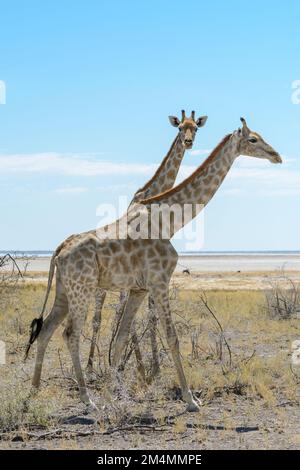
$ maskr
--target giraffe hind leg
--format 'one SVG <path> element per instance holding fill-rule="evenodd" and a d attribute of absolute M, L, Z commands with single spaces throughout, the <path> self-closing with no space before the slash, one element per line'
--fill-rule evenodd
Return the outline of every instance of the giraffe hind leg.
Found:
<path fill-rule="evenodd" d="M 150 333 L 150 337 L 152 354 L 151 367 L 151 376 L 149 380 L 150 382 L 159 374 L 160 370 L 159 356 L 158 352 L 157 335 L 157 328 L 158 318 L 156 317 L 156 313 L 153 299 L 149 295 L 149 313 Z"/>
<path fill-rule="evenodd" d="M 32 383 L 33 388 L 39 388 L 44 357 L 47 346 L 53 334 L 57 328 L 62 322 L 66 316 L 68 312 L 68 303 L 67 298 L 59 279 L 57 279 L 56 290 L 56 295 L 55 299 L 54 304 L 50 313 L 45 319 L 41 330 L 37 339 L 37 350 L 34 373 Z"/>
<path fill-rule="evenodd" d="M 139 308 L 147 293 L 148 292 L 143 290 L 141 291 L 130 291 L 118 329 L 114 345 L 114 351 L 112 359 L 112 366 L 119 366 L 121 358 L 122 353 L 128 343 L 129 336 L 133 320 Z"/>
<path fill-rule="evenodd" d="M 72 361 L 78 385 L 80 397 L 81 401 L 95 409 L 98 409 L 90 398 L 88 393 L 82 369 L 80 357 L 80 340 L 81 334 L 86 318 L 90 301 L 95 293 L 94 289 L 88 292 L 83 288 L 81 289 L 77 289 L 76 294 L 68 293 L 69 307 L 69 312 L 67 320 L 67 324 L 63 334 L 63 337 L 66 342 Z"/>

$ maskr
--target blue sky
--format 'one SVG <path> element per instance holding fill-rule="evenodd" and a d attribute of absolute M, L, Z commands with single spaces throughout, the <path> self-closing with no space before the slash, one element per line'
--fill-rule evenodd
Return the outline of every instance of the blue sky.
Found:
<path fill-rule="evenodd" d="M 299 2 L 259 1 L 161 1 L 63 1 L 41 2 L 28 0 L 1 3 L 0 54 L 0 79 L 6 83 L 6 105 L 0 105 L 0 249 L 52 249 L 68 235 L 95 227 L 97 223 L 96 209 L 99 204 L 115 202 L 119 194 L 130 197 L 150 176 L 167 151 L 177 131 L 169 125 L 167 115 L 180 113 L 181 108 L 209 116 L 206 126 L 198 132 L 193 152 L 186 153 L 180 178 L 187 176 L 207 155 L 224 136 L 238 127 L 240 115 L 246 117 L 250 127 L 263 135 L 284 157 L 285 165 L 277 166 L 240 157 L 220 190 L 205 210 L 205 250 L 289 250 L 300 249 L 299 205 L 300 201 L 300 141 L 299 134 L 300 106 L 292 103 L 292 83 L 300 77 Z"/>

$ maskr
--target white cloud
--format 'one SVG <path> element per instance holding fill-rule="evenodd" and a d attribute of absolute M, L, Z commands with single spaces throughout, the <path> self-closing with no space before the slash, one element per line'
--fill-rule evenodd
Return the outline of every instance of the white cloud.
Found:
<path fill-rule="evenodd" d="M 66 187 L 64 188 L 59 188 L 54 191 L 55 192 L 59 194 L 77 194 L 85 192 L 89 189 L 85 187 Z"/>
<path fill-rule="evenodd" d="M 100 161 L 94 157 L 82 155 L 75 155 L 52 153 L 41 153 L 39 154 L 24 154 L 0 155 L 0 173 L 10 172 L 45 173 L 52 173 L 70 176 L 83 176 L 116 175 L 150 174 L 154 172 L 158 165 L 127 163 L 116 163 L 104 161 Z"/>
<path fill-rule="evenodd" d="M 178 175 L 178 182 L 183 180 L 184 179 L 188 177 L 194 172 L 197 167 L 198 166 L 181 165 Z"/>
<path fill-rule="evenodd" d="M 293 168 L 289 166 L 285 167 L 284 165 L 273 165 L 267 161 L 261 161 L 252 165 L 244 166 L 244 164 L 240 164 L 232 168 L 228 176 L 228 183 L 236 185 L 239 183 L 243 189 L 249 183 L 249 188 L 252 187 L 252 192 L 254 191 L 258 194 L 266 196 L 285 196 L 300 195 L 300 169 L 295 166 Z"/>
<path fill-rule="evenodd" d="M 242 193 L 242 190 L 239 188 L 228 188 L 230 189 L 226 189 L 222 191 L 222 194 L 228 196 L 234 196 Z"/>
<path fill-rule="evenodd" d="M 281 188 L 275 189 L 277 188 L 265 190 L 263 189 L 258 191 L 258 194 L 264 196 L 272 197 L 276 197 L 281 196 L 281 197 L 292 196 L 300 196 L 300 187 L 298 188 L 291 188 L 285 187 L 287 188 Z"/>
<path fill-rule="evenodd" d="M 0 174 L 16 172 L 22 173 L 50 173 L 68 176 L 105 176 L 116 175 L 127 176 L 140 175 L 151 176 L 158 166 L 154 164 L 132 163 L 117 163 L 98 160 L 100 155 L 76 155 L 52 153 L 41 153 L 39 154 L 26 154 L 0 155 Z M 234 164 L 225 182 L 224 194 L 233 193 L 240 189 L 245 194 L 254 191 L 265 196 L 291 196 L 300 194 L 300 169 L 296 162 L 300 160 L 284 158 L 283 165 L 273 165 L 266 160 L 241 156 Z M 188 177 L 198 167 L 194 165 L 182 165 L 180 169 L 177 183 Z M 87 188 L 79 187 L 57 188 L 56 193 L 83 193 Z M 107 181 L 103 180 L 103 188 L 105 185 Z M 124 185 L 128 186 L 125 181 Z"/>
<path fill-rule="evenodd" d="M 270 163 L 270 162 L 265 159 L 256 158 L 252 158 L 247 156 L 241 155 L 242 156 L 238 157 L 234 164 L 234 168 L 257 168 L 259 169 L 269 167 Z"/>
<path fill-rule="evenodd" d="M 210 154 L 212 150 L 208 149 L 194 149 L 196 150 L 191 150 L 189 153 L 194 156 L 201 155 L 203 155 Z"/>
<path fill-rule="evenodd" d="M 109 191 L 111 190 L 112 191 L 131 190 L 136 190 L 137 188 L 135 184 L 129 183 L 125 183 L 123 184 L 111 184 L 100 186 L 96 189 L 102 190 Z"/>

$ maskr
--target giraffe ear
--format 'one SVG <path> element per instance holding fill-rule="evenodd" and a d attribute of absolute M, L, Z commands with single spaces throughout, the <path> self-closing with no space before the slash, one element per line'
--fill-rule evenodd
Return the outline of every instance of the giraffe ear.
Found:
<path fill-rule="evenodd" d="M 200 117 L 196 120 L 196 124 L 199 128 L 204 126 L 205 125 L 208 118 L 208 116 L 202 116 Z"/>
<path fill-rule="evenodd" d="M 177 127 L 179 126 L 180 122 L 180 121 L 177 117 L 173 116 L 169 116 L 169 120 L 172 126 Z"/>
<path fill-rule="evenodd" d="M 242 116 L 240 119 L 242 123 L 243 127 L 242 125 L 242 133 L 244 137 L 246 137 L 250 134 L 250 130 L 247 125 L 246 121 Z"/>

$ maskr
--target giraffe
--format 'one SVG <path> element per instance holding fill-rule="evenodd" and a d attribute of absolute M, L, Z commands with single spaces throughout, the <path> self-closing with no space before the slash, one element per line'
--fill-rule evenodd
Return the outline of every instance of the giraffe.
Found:
<path fill-rule="evenodd" d="M 136 221 L 136 215 L 143 212 L 149 222 L 153 203 L 160 206 L 177 204 L 181 207 L 185 204 L 192 204 L 193 208 L 199 204 L 207 205 L 217 191 L 238 155 L 249 156 L 266 159 L 273 163 L 282 163 L 281 157 L 259 134 L 250 130 L 242 117 L 242 128 L 227 135 L 213 151 L 203 164 L 198 167 L 193 174 L 176 187 L 156 196 L 148 198 L 133 206 L 126 217 L 127 226 L 129 230 L 127 238 L 103 238 L 95 231 L 84 233 L 66 249 L 59 247 L 51 261 L 45 302 L 46 303 L 56 267 L 56 294 L 52 310 L 44 321 L 42 315 L 33 321 L 27 353 L 31 344 L 37 338 L 38 342 L 35 368 L 32 384 L 35 388 L 39 388 L 44 355 L 47 345 L 55 330 L 66 316 L 67 322 L 63 335 L 69 349 L 77 379 L 81 401 L 92 407 L 95 407 L 88 394 L 80 362 L 79 341 L 89 304 L 98 286 L 107 290 L 125 290 L 129 293 L 116 338 L 112 364 L 117 367 L 124 348 L 127 342 L 131 324 L 147 292 L 152 296 L 166 335 L 168 344 L 178 376 L 184 400 L 190 412 L 199 410 L 199 405 L 193 397 L 188 385 L 181 362 L 178 337 L 172 319 L 169 303 L 169 283 L 179 257 L 170 240 L 178 228 L 171 219 L 169 238 L 136 238 L 131 235 L 135 232 L 131 228 L 132 221 Z M 109 230 L 119 228 L 122 223 L 120 219 L 113 224 L 104 228 L 104 232 L 113 233 Z M 193 210 L 192 217 L 196 216 L 198 210 Z M 163 228 L 159 223 L 159 234 Z"/>
<path fill-rule="evenodd" d="M 181 112 L 181 120 L 175 116 L 169 116 L 169 120 L 172 126 L 178 129 L 178 133 L 171 146 L 167 154 L 150 180 L 141 188 L 135 193 L 129 207 L 138 201 L 165 191 L 173 187 L 186 149 L 192 148 L 196 133 L 199 128 L 204 126 L 207 120 L 207 116 L 202 116 L 195 120 L 195 111 L 191 111 L 191 116 L 187 117 L 183 109 Z M 106 291 L 102 289 L 98 289 L 96 294 L 95 305 L 95 309 L 93 319 L 93 330 L 87 368 L 92 372 L 94 356 L 101 322 L 101 313 L 106 295 Z M 159 367 L 158 355 L 156 341 L 156 319 L 151 298 L 149 298 L 150 323 L 152 326 L 150 330 L 151 335 L 152 353 L 152 375 L 156 375 Z M 133 325 L 132 327 L 133 331 L 132 337 L 139 367 L 140 376 L 144 377 L 144 369 L 139 348 L 137 336 Z M 124 292 L 120 293 L 120 303 L 116 311 L 121 313 L 123 308 L 126 297 Z"/>

